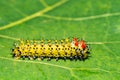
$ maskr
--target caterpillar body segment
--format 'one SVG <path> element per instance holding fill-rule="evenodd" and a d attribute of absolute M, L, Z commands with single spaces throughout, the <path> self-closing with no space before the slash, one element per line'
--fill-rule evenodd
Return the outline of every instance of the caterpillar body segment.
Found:
<path fill-rule="evenodd" d="M 46 44 L 44 41 L 45 40 L 38 41 L 41 43 L 37 43 L 39 42 L 34 40 L 32 43 L 28 40 L 24 41 L 22 40 L 15 46 L 14 47 L 12 50 L 12 54 L 14 58 L 21 58 L 25 59 L 26 58 L 31 59 L 35 59 L 37 58 L 43 60 L 44 58 L 48 58 L 48 60 L 51 60 L 51 58 L 55 58 L 56 60 L 57 62 L 57 60 L 62 58 L 62 59 L 66 60 L 68 58 L 71 60 L 75 59 L 75 60 L 79 59 L 82 60 L 86 59 L 89 55 L 90 51 L 89 50 L 88 44 L 87 46 L 84 40 L 79 40 L 76 38 L 72 38 L 74 39 L 70 41 L 67 37 L 66 39 L 58 41 L 59 40 L 55 40 L 53 43 L 51 40 L 48 40 Z"/>

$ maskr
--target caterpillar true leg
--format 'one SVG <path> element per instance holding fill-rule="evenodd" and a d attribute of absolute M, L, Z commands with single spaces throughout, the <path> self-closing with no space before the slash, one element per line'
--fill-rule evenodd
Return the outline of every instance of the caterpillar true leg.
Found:
<path fill-rule="evenodd" d="M 44 60 L 44 57 L 42 56 L 40 56 L 41 60 Z"/>
<path fill-rule="evenodd" d="M 56 61 L 60 60 L 58 59 L 60 58 L 56 57 Z"/>
<path fill-rule="evenodd" d="M 22 59 L 25 60 L 25 56 L 22 56 Z"/>
<path fill-rule="evenodd" d="M 78 58 L 78 56 L 77 55 L 74 56 L 75 60 L 76 62 Z"/>
<path fill-rule="evenodd" d="M 73 57 L 71 55 L 70 58 L 71 62 L 73 59 Z"/>
<path fill-rule="evenodd" d="M 34 54 L 32 58 L 35 60 L 36 58 L 36 56 Z"/>
<path fill-rule="evenodd" d="M 28 55 L 28 60 L 30 60 L 30 55 Z"/>
<path fill-rule="evenodd" d="M 51 57 L 48 57 L 47 61 L 50 61 L 51 59 Z"/>
<path fill-rule="evenodd" d="M 66 61 L 66 56 L 63 57 L 64 61 Z"/>
<path fill-rule="evenodd" d="M 13 54 L 12 57 L 15 58 L 15 54 Z"/>

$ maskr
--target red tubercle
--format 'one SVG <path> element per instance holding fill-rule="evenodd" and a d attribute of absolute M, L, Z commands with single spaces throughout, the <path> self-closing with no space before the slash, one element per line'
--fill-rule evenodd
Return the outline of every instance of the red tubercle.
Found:
<path fill-rule="evenodd" d="M 86 47 L 86 44 L 84 40 L 80 40 L 80 44 L 83 49 L 87 48 Z"/>
<path fill-rule="evenodd" d="M 77 38 L 75 36 L 73 39 L 75 47 L 76 46 L 78 46 L 78 42 L 79 43 Z"/>

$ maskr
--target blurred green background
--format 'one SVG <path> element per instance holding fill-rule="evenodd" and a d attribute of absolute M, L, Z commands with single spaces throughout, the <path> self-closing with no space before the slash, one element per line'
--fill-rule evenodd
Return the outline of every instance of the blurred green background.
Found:
<path fill-rule="evenodd" d="M 1 0 L 0 3 L 0 80 L 104 80 L 119 80 L 120 78 L 120 0 Z M 90 46 L 92 50 L 91 51 L 91 57 L 87 60 L 83 62 L 84 61 L 73 61 L 67 60 L 66 62 L 60 59 L 57 63 L 53 58 L 53 60 L 49 62 L 45 60 L 44 61 L 40 61 L 36 60 L 35 61 L 23 60 L 15 60 L 11 57 L 10 53 L 11 53 L 10 49 L 13 47 L 13 43 L 19 38 L 32 40 L 33 39 L 42 39 L 40 38 L 49 39 L 62 39 L 67 37 L 71 37 L 72 35 L 72 37 L 76 36 L 76 37 L 85 39 L 87 42 L 91 43 Z"/>

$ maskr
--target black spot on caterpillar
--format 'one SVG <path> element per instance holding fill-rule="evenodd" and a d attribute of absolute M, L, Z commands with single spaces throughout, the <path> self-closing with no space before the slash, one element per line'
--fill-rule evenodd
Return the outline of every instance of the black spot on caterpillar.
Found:
<path fill-rule="evenodd" d="M 44 41 L 45 40 L 36 41 L 35 39 L 32 43 L 28 40 L 24 41 L 22 40 L 18 41 L 20 42 L 16 44 L 12 50 L 12 55 L 13 57 L 18 59 L 19 58 L 26 59 L 24 58 L 33 59 L 38 59 L 36 58 L 43 60 L 45 58 L 47 58 L 48 62 L 49 61 L 53 58 L 57 59 L 55 60 L 58 61 L 58 59 L 62 59 L 67 60 L 65 59 L 75 60 L 73 59 L 78 60 L 78 59 L 80 60 L 84 60 L 88 58 L 89 54 L 90 53 L 89 48 L 85 41 L 83 40 L 79 40 L 76 38 L 72 38 L 74 39 L 70 41 L 67 37 L 66 39 L 58 41 L 58 40 L 53 41 L 49 40 L 48 40 L 46 44 Z"/>

